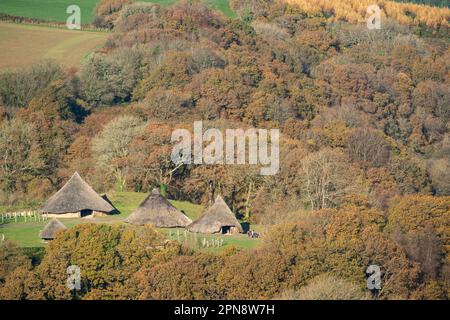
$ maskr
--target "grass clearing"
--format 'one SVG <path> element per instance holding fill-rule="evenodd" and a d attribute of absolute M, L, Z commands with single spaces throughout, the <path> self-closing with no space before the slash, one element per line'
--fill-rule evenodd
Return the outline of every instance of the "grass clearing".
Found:
<path fill-rule="evenodd" d="M 180 242 L 194 249 L 218 253 L 232 246 L 242 249 L 254 248 L 259 244 L 259 239 L 251 239 L 242 234 L 236 235 L 207 235 L 191 233 L 182 228 L 168 229 L 158 228 L 158 231 L 163 233 L 169 238 Z M 107 195 L 120 212 L 120 214 L 103 217 L 80 219 L 61 219 L 65 226 L 70 228 L 76 225 L 86 223 L 96 223 L 111 224 L 122 223 L 141 203 L 149 193 L 123 192 L 113 192 Z M 31 222 L 28 217 L 27 223 L 22 216 L 17 223 L 12 220 L 0 225 L 0 235 L 3 234 L 6 239 L 16 242 L 23 247 L 44 247 L 45 245 L 38 236 L 39 233 L 49 221 Z M 205 207 L 185 201 L 170 200 L 171 203 L 194 221 L 204 212 Z M 222 239 L 222 246 L 218 247 L 212 245 L 213 241 Z M 207 247 L 202 246 L 203 238 L 211 243 L 211 246 Z M 258 230 L 257 226 L 252 226 L 252 228 Z"/>
<path fill-rule="evenodd" d="M 45 59 L 53 59 L 67 67 L 79 66 L 81 61 L 90 53 L 105 43 L 108 34 L 101 32 L 77 31 L 32 25 L 24 25 L 4 22 L 0 22 L 0 69 L 4 70 L 30 64 L 37 61 Z"/>
<path fill-rule="evenodd" d="M 180 210 L 188 216 L 192 221 L 197 220 L 200 216 L 205 210 L 206 208 L 200 205 L 193 204 L 187 201 L 183 201 L 169 200 L 172 204 L 174 206 Z"/>
<path fill-rule="evenodd" d="M 48 21 L 61 22 L 65 22 L 70 14 L 66 14 L 66 10 L 69 5 L 78 5 L 81 10 L 81 21 L 84 25 L 92 22 L 94 17 L 94 10 L 98 1 L 94 0 L 0 0 L 0 12 L 11 15 L 32 18 L 36 18 Z M 235 14 L 231 9 L 229 5 L 229 0 L 203 0 L 213 8 L 224 13 L 227 17 L 234 18 Z M 145 2 L 149 2 L 161 4 L 163 6 L 167 6 L 175 4 L 179 0 L 142 0 Z"/>
<path fill-rule="evenodd" d="M 216 234 L 218 235 L 200 234 L 192 233 L 182 228 L 166 229 L 159 228 L 158 230 L 166 234 L 169 239 L 176 240 L 193 249 L 213 253 L 219 253 L 230 247 L 235 247 L 239 249 L 248 249 L 255 248 L 260 243 L 260 239 L 252 239 L 243 234 L 233 235 L 226 235 Z M 222 241 L 222 245 L 220 247 L 214 245 L 214 241 Z M 207 241 L 211 244 L 207 247 L 202 245 Z"/>
<path fill-rule="evenodd" d="M 230 18 L 236 18 L 236 13 L 231 9 L 230 5 L 229 0 L 205 0 L 205 2 L 211 6 L 213 8 L 218 11 L 220 11 L 226 16 Z"/>

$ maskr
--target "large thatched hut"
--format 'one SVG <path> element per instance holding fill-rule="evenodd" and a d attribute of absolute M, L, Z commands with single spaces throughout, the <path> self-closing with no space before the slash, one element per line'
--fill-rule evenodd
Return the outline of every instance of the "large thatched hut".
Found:
<path fill-rule="evenodd" d="M 49 222 L 39 234 L 39 237 L 45 241 L 54 239 L 57 232 L 67 229 L 65 225 L 55 218 Z"/>
<path fill-rule="evenodd" d="M 213 234 L 217 233 L 226 234 L 234 234 L 243 232 L 242 226 L 236 218 L 221 196 L 218 196 L 214 204 L 197 220 L 187 227 L 188 230 L 192 232 Z"/>
<path fill-rule="evenodd" d="M 148 224 L 157 227 L 165 228 L 184 227 L 193 222 L 189 218 L 176 208 L 166 199 L 161 195 L 158 189 L 153 189 L 152 193 L 145 199 L 142 203 L 125 221 L 128 223 L 136 225 L 144 225 Z"/>
<path fill-rule="evenodd" d="M 63 187 L 49 199 L 41 209 L 41 212 L 46 214 L 50 217 L 67 218 L 73 218 L 91 216 L 100 216 L 113 213 L 117 210 L 93 190 L 80 176 L 76 171 L 75 173 Z"/>

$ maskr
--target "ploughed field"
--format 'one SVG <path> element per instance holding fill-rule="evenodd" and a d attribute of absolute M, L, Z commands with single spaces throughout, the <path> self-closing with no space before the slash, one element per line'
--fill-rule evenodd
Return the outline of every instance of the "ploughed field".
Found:
<path fill-rule="evenodd" d="M 213 252 L 220 252 L 233 246 L 239 249 L 252 248 L 259 244 L 259 239 L 250 239 L 245 235 L 241 234 L 237 235 L 207 235 L 191 233 L 181 229 L 158 229 L 158 231 L 163 233 L 169 238 L 180 242 L 195 249 Z M 69 228 L 81 223 L 105 223 L 107 224 L 120 223 L 136 209 L 148 194 L 143 193 L 127 192 L 116 192 L 107 195 L 121 214 L 105 217 L 101 217 L 85 219 L 59 219 L 65 226 Z M 5 239 L 14 241 L 24 247 L 43 247 L 45 245 L 38 236 L 40 230 L 42 230 L 48 221 L 29 221 L 25 222 L 23 218 L 18 218 L 17 222 L 11 219 L 0 225 L 0 238 L 3 234 Z M 202 206 L 193 204 L 186 201 L 173 201 L 169 201 L 176 207 L 184 212 L 191 220 L 196 220 L 206 209 Z M 22 208 L 10 209 L 0 207 L 0 212 L 13 211 L 26 211 Z"/>
<path fill-rule="evenodd" d="M 0 22 L 0 70 L 4 71 L 8 69 L 24 66 L 41 60 L 50 59 L 55 60 L 67 67 L 77 66 L 92 52 L 97 48 L 101 47 L 105 42 L 108 34 L 104 32 L 97 32 L 69 30 L 35 25 L 26 25 L 4 22 Z"/>

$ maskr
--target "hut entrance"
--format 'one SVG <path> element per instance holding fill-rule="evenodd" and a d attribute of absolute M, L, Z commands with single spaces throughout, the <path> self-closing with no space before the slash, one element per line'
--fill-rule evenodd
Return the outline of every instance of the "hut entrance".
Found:
<path fill-rule="evenodd" d="M 80 215 L 81 218 L 92 215 L 93 213 L 93 211 L 88 209 L 84 209 L 86 210 L 81 210 Z"/>
<path fill-rule="evenodd" d="M 221 229 L 221 233 L 224 234 L 230 234 L 231 232 L 231 227 L 229 226 L 223 226 Z"/>

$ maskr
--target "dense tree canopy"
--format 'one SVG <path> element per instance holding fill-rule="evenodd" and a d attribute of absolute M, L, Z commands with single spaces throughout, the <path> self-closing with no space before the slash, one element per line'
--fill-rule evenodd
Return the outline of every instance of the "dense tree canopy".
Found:
<path fill-rule="evenodd" d="M 251 251 L 227 252 L 218 255 L 194 252 L 168 241 L 157 230 L 116 225 L 85 225 L 72 228 L 50 244 L 41 263 L 35 267 L 14 244 L 0 242 L 0 297 L 15 299 L 115 298 L 156 299 L 179 298 L 187 299 L 334 298 L 365 298 L 366 269 L 371 263 L 382 266 L 383 289 L 369 296 L 384 299 L 448 298 L 450 283 L 449 247 L 450 59 L 448 24 L 450 9 L 381 1 L 383 29 L 370 31 L 365 24 L 367 1 L 234 0 L 230 3 L 239 18 L 229 19 L 196 1 L 184 1 L 170 7 L 124 0 L 101 0 L 96 9 L 95 25 L 111 30 L 106 45 L 86 58 L 79 70 L 67 70 L 49 61 L 0 74 L 0 205 L 40 202 L 60 187 L 74 171 L 78 171 L 100 192 L 111 190 L 147 192 L 156 186 L 173 198 L 208 205 L 220 193 L 241 220 L 265 225 L 263 245 Z M 171 162 L 171 133 L 178 128 L 192 131 L 193 122 L 201 120 L 206 128 L 257 128 L 280 129 L 280 170 L 275 176 L 261 176 L 253 165 L 181 165 Z M 68 265 L 80 265 L 84 289 L 75 296 L 63 285 Z M 337 294 L 344 287 L 349 296 Z M 324 288 L 325 281 L 335 285 Z"/>

